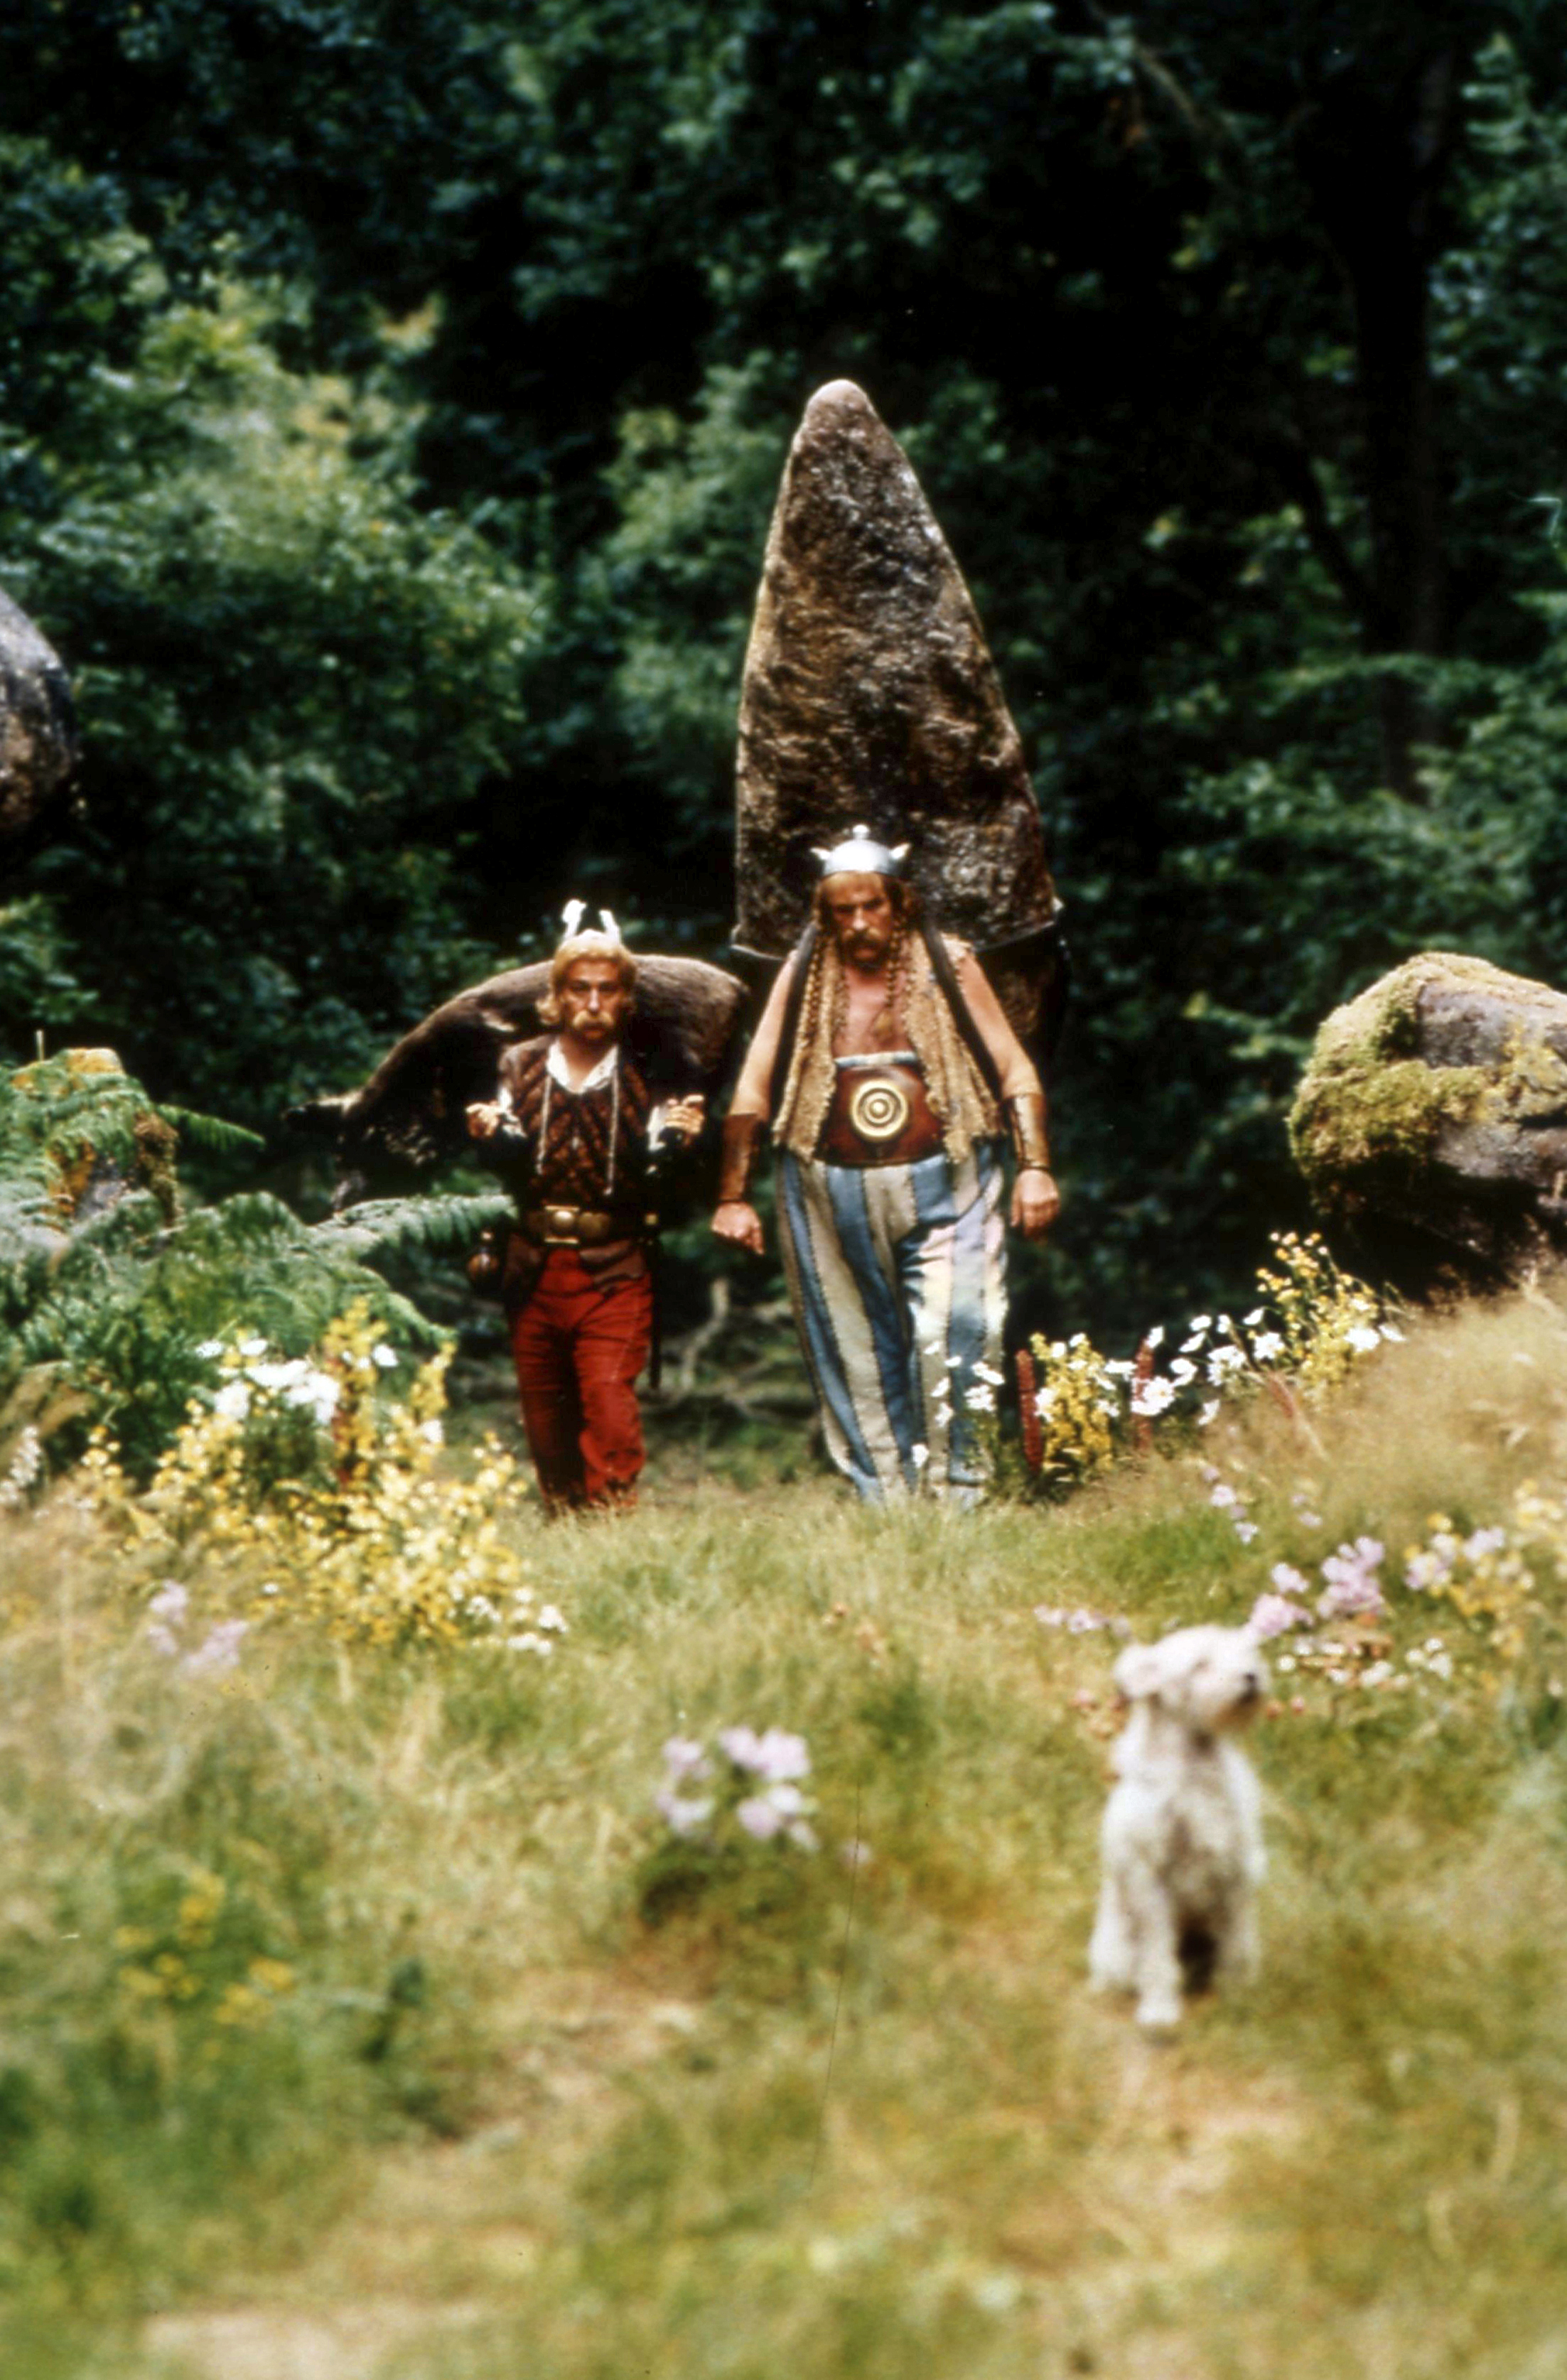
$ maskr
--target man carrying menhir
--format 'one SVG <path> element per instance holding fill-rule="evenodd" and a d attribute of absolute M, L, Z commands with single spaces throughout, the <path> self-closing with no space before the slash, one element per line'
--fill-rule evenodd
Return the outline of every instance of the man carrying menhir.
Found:
<path fill-rule="evenodd" d="M 704 1102 L 696 1093 L 655 1108 L 643 1076 L 621 1043 L 633 1004 L 637 968 L 610 912 L 601 911 L 602 931 L 582 930 L 583 904 L 574 901 L 565 912 L 565 934 L 552 961 L 550 989 L 537 1012 L 553 1031 L 511 1044 L 501 1059 L 498 1098 L 468 1107 L 468 1130 L 516 1200 L 519 1220 L 507 1235 L 501 1280 L 525 1427 L 546 1508 L 553 1515 L 581 1507 L 626 1511 L 634 1504 L 645 1450 L 635 1384 L 652 1346 L 653 1283 L 649 1252 L 658 1227 L 656 1171 L 661 1143 L 690 1144 L 701 1128 Z"/>
<path fill-rule="evenodd" d="M 1005 1306 L 1002 1212 L 1003 1112 L 1017 1159 L 1010 1220 L 1024 1237 L 1042 1238 L 1060 1209 L 1049 1166 L 1042 1085 L 971 950 L 930 929 L 902 871 L 907 845 L 890 850 L 856 825 L 844 842 L 823 853 L 812 925 L 774 983 L 726 1117 L 716 1234 L 761 1254 L 761 1220 L 747 1197 L 758 1147 L 770 1121 L 779 1156 L 778 1214 L 792 1299 L 832 1457 L 867 1500 L 881 1500 L 917 1487 L 971 1501 L 985 1484 L 978 1411 L 993 1407 Z"/>

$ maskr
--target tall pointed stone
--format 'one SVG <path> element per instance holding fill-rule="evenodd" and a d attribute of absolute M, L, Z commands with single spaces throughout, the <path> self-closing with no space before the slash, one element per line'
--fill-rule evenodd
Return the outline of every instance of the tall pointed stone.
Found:
<path fill-rule="evenodd" d="M 863 820 L 887 844 L 911 843 L 910 870 L 941 928 L 990 950 L 1047 930 L 1057 910 L 1038 810 L 1020 747 L 971 597 L 905 456 L 858 386 L 839 380 L 812 396 L 789 455 L 769 539 L 743 681 L 738 739 L 736 948 L 774 958 L 790 949 L 806 919 L 815 872 L 810 854 Z"/>
<path fill-rule="evenodd" d="M 75 719 L 67 674 L 57 656 L 25 613 L 0 592 L 0 860 L 33 840 L 41 820 L 68 790 L 78 757 Z"/>

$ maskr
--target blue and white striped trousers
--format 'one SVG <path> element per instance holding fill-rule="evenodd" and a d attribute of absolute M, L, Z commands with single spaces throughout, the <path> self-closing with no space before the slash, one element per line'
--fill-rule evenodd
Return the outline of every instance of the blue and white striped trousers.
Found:
<path fill-rule="evenodd" d="M 970 1391 L 986 1396 L 975 1366 L 998 1367 L 1004 1318 L 1002 1167 L 995 1146 L 983 1144 L 957 1167 L 942 1153 L 915 1162 L 856 1169 L 781 1151 L 779 1211 L 784 1255 L 797 1323 L 833 1461 L 869 1501 L 899 1496 L 920 1486 L 969 1502 L 984 1486 L 985 1467 Z"/>

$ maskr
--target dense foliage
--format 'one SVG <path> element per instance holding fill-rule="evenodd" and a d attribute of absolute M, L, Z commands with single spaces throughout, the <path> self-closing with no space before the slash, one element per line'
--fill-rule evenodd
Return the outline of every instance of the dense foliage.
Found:
<path fill-rule="evenodd" d="M 211 1407 L 221 1390 L 223 1341 L 249 1342 L 300 1365 L 346 1313 L 367 1315 L 401 1349 L 431 1351 L 443 1335 L 370 1266 L 370 1259 L 401 1248 L 454 1254 L 469 1244 L 500 1204 L 492 1195 L 374 1203 L 308 1226 L 276 1195 L 255 1189 L 188 1208 L 182 1201 L 176 1161 L 180 1140 L 250 1138 L 201 1115 L 155 1109 L 141 1087 L 95 1052 L 76 1052 L 0 1075 L 0 1472 L 18 1464 L 30 1478 L 42 1449 L 53 1463 L 79 1451 L 90 1429 L 114 1447 L 128 1475 L 144 1479 L 194 1406 Z"/>
<path fill-rule="evenodd" d="M 1567 436 L 1567 91 L 1540 0 L 1271 6 L 900 0 L 853 16 L 716 0 L 82 0 L 68 15 L 33 0 L 0 25 L 0 567 L 75 671 L 88 749 L 81 825 L 18 885 L 0 956 L 0 1003 L 18 1055 L 38 1026 L 115 1042 L 157 1090 L 266 1123 L 299 1088 L 345 1086 L 395 1031 L 512 945 L 570 890 L 613 887 L 621 912 L 720 953 L 729 919 L 729 792 L 737 674 L 771 493 L 804 397 L 836 372 L 860 379 L 912 455 L 978 599 L 1034 766 L 1074 932 L 1081 999 L 1059 1087 L 1069 1213 L 1051 1275 L 1056 1307 L 1115 1323 L 1245 1273 L 1296 1200 L 1281 1122 L 1303 1048 L 1323 1011 L 1414 948 L 1438 942 L 1559 977 L 1567 900 L 1559 755 L 1567 619 L 1550 538 Z"/>

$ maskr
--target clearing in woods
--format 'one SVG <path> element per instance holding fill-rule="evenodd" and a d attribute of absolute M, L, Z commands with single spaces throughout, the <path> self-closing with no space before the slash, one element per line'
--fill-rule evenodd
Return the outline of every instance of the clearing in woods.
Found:
<path fill-rule="evenodd" d="M 826 1482 L 729 1486 L 674 1475 L 622 1525 L 518 1526 L 536 1594 L 568 1622 L 551 1656 L 334 1645 L 302 1623 L 254 1628 L 234 1670 L 201 1676 L 159 1653 L 112 1557 L 63 1502 L 7 1532 L 8 1687 L 0 1724 L 1 2322 L 8 2380 L 1018 2380 L 1099 2371 L 1121 2379 L 1549 2380 L 1567 2373 L 1567 1901 L 1561 1572 L 1537 1541 L 1524 1634 L 1403 1583 L 1439 1512 L 1461 1533 L 1518 1526 L 1517 1489 L 1567 1477 L 1567 1327 L 1540 1297 L 1411 1329 L 1304 1427 L 1265 1398 L 1054 1508 L 1000 1501 L 971 1516 L 856 1511 Z M 1361 1536 L 1382 1547 L 1377 1618 L 1272 1640 L 1277 1707 L 1253 1738 L 1269 1804 L 1264 1973 L 1253 1988 L 1196 2002 L 1173 2043 L 1150 2042 L 1085 1985 L 1118 1622 L 1144 1636 L 1195 1619 L 1243 1620 L 1280 1563 L 1322 1592 L 1322 1562 Z M 726 1852 L 674 1838 L 653 1808 L 671 1738 L 698 1746 L 736 1725 L 805 1739 L 815 1847 L 729 1830 Z M 223 1609 L 223 1566 L 188 1566 L 192 1607 Z"/>

